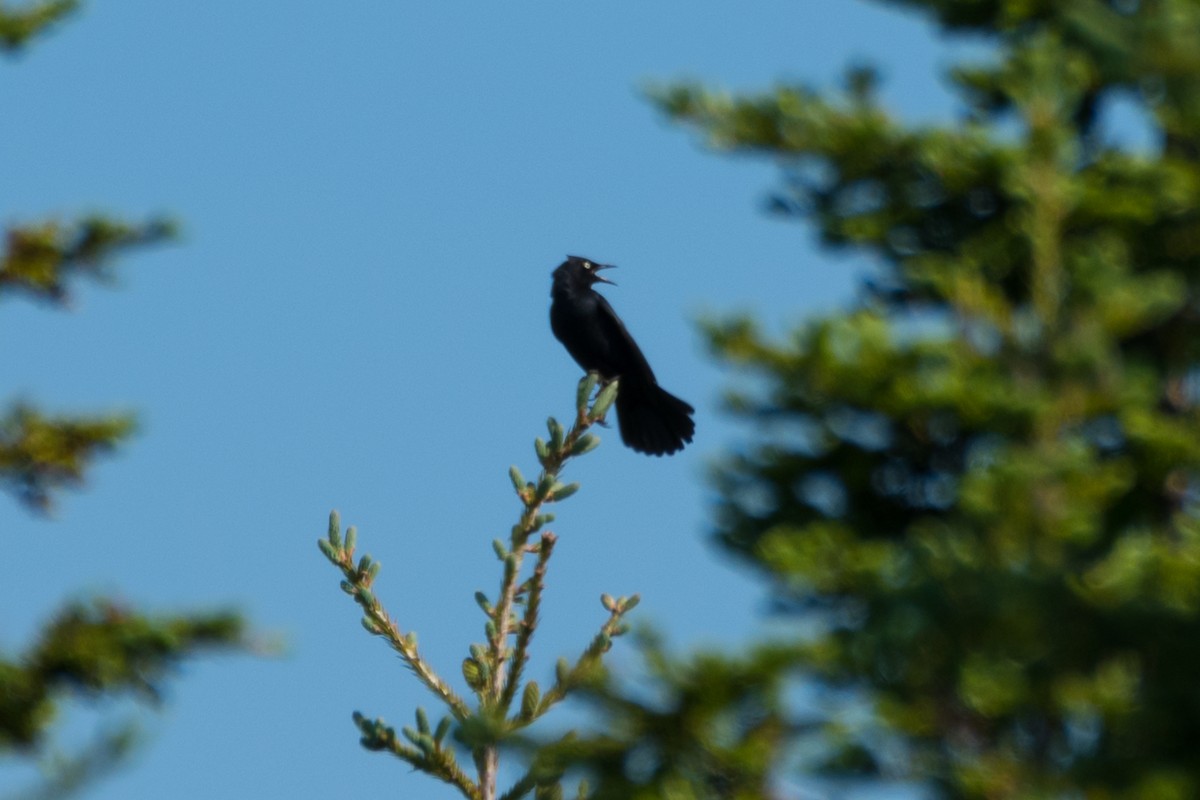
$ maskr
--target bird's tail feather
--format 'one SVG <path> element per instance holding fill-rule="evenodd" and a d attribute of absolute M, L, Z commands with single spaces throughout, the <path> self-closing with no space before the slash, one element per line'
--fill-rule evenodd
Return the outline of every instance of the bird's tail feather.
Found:
<path fill-rule="evenodd" d="M 627 385 L 623 382 L 619 389 L 616 404 L 619 428 L 623 442 L 636 451 L 657 456 L 674 453 L 692 441 L 695 426 L 691 416 L 694 412 L 692 406 L 656 385 Z"/>

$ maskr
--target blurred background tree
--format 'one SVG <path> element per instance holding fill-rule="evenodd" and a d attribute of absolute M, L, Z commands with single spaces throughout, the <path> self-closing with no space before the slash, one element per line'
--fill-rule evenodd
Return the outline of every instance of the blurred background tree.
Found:
<path fill-rule="evenodd" d="M 707 654 L 676 662 L 652 642 L 647 649 L 658 692 L 652 703 L 612 678 L 593 687 L 608 728 L 562 756 L 591 767 L 598 797 L 791 797 L 790 781 L 820 779 L 824 794 L 906 783 L 919 795 L 966 798 L 1194 798 L 1200 795 L 1200 526 L 1198 500 L 1200 353 L 1200 1 L 1179 0 L 896 0 L 928 17 L 945 35 L 968 38 L 988 54 L 949 72 L 966 110 L 958 125 L 903 125 L 879 106 L 870 69 L 852 69 L 841 94 L 788 85 L 759 96 L 735 96 L 682 84 L 655 93 L 666 115 L 699 131 L 714 149 L 766 156 L 781 164 L 785 182 L 771 203 L 778 213 L 813 223 L 828 247 L 863 252 L 879 266 L 853 307 L 772 338 L 748 317 L 707 324 L 711 350 L 740 375 L 728 407 L 751 425 L 753 440 L 717 465 L 717 540 L 761 572 L 793 634 L 736 659 Z M 1149 131 L 1149 145 L 1122 145 L 1136 129 Z"/>
<path fill-rule="evenodd" d="M 108 598 L 69 603 L 37 632 L 37 640 L 21 654 L 0 653 L 0 755 L 39 761 L 45 778 L 29 788 L 28 797 L 61 797 L 77 789 L 117 763 L 136 741 L 133 720 L 102 712 L 123 696 L 153 702 L 160 698 L 163 680 L 182 660 L 209 649 L 244 647 L 244 623 L 238 615 L 224 612 L 147 616 Z M 52 220 L 8 227 L 0 251 L 0 300 L 20 294 L 62 307 L 70 300 L 69 285 L 77 277 L 108 278 L 112 256 L 127 248 L 168 240 L 174 231 L 169 221 L 158 219 L 132 224 L 97 214 L 69 223 Z M 50 511 L 56 493 L 80 483 L 94 457 L 112 449 L 132 433 L 134 421 L 129 414 L 50 415 L 27 403 L 16 403 L 0 419 L 0 482 L 36 514 Z M 13 7 L 0 2 L 0 50 L 10 55 L 79 6 L 71 0 L 53 0 Z M 101 711 L 103 719 L 92 740 L 67 752 L 56 738 L 63 706 L 72 698 L 84 700 Z M 8 569 L 28 569 L 39 562 L 15 541 L 9 541 Z"/>

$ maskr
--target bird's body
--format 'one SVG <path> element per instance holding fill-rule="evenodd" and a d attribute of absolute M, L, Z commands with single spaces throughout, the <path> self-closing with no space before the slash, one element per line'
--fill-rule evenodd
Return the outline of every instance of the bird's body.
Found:
<path fill-rule="evenodd" d="M 693 407 L 659 387 L 654 374 L 640 349 L 605 298 L 591 287 L 597 282 L 612 283 L 597 273 L 606 266 L 575 256 L 569 256 L 553 273 L 550 316 L 552 331 L 574 359 L 586 371 L 597 372 L 604 381 L 621 379 L 616 404 L 619 428 L 624 443 L 636 451 L 654 455 L 673 454 L 691 441 L 694 434 Z"/>

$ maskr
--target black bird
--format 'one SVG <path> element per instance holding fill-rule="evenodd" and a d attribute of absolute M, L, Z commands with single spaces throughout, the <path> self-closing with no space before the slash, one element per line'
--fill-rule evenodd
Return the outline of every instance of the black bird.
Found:
<path fill-rule="evenodd" d="M 659 456 L 676 452 L 692 441 L 694 430 L 693 407 L 658 386 L 655 376 L 640 349 L 606 299 L 592 288 L 597 281 L 616 285 L 598 272 L 612 267 L 577 256 L 569 256 L 553 273 L 550 314 L 551 330 L 584 371 L 595 372 L 605 381 L 621 379 L 616 401 L 619 428 L 623 442 L 635 451 Z"/>

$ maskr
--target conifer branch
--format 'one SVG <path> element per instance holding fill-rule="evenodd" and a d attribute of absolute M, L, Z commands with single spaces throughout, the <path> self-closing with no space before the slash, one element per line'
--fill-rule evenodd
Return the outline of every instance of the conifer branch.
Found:
<path fill-rule="evenodd" d="M 321 550 L 331 562 L 342 570 L 344 577 L 341 587 L 346 593 L 352 595 L 364 612 L 362 623 L 368 632 L 384 638 L 423 684 L 448 705 L 454 716 L 461 721 L 470 716 L 469 708 L 463 699 L 456 694 L 422 657 L 418 651 L 415 632 L 403 633 L 370 589 L 382 566 L 365 554 L 356 565 L 353 559 L 356 540 L 356 529 L 352 526 L 347 529 L 344 543 L 341 536 L 339 514 L 335 511 L 330 513 L 328 538 L 317 541 Z"/>
<path fill-rule="evenodd" d="M 430 731 L 427 723 L 421 724 L 425 718 L 423 711 L 417 710 L 418 729 L 403 728 L 402 733 L 413 745 L 405 744 L 399 740 L 394 729 L 378 719 L 370 720 L 356 712 L 353 717 L 362 734 L 361 742 L 367 750 L 388 751 L 415 768 L 454 786 L 469 800 L 479 800 L 480 789 L 459 767 L 453 750 L 443 747 L 444 738 L 449 729 L 447 724 L 440 725 L 437 731 Z"/>
<path fill-rule="evenodd" d="M 10 486 L 22 502 L 31 508 L 44 512 L 52 510 L 54 491 L 82 483 L 85 471 L 95 456 L 111 451 L 134 430 L 134 419 L 127 415 L 89 416 L 85 417 L 49 416 L 29 406 L 19 405 L 0 418 L 0 482 Z"/>
<path fill-rule="evenodd" d="M 16 52 L 31 38 L 78 8 L 80 0 L 40 0 L 36 2 L 28 3 L 20 10 L 10 10 L 0 3 L 0 51 Z"/>
<path fill-rule="evenodd" d="M 542 513 L 543 505 L 564 500 L 578 490 L 579 484 L 561 484 L 559 474 L 571 458 L 588 452 L 598 446 L 599 440 L 587 432 L 592 425 L 604 419 L 616 398 L 618 383 L 614 380 L 603 387 L 589 409 L 589 399 L 599 380 L 596 374 L 588 373 L 577 386 L 575 419 L 570 431 L 564 432 L 562 425 L 552 417 L 547 420 L 549 440 L 536 439 L 535 448 L 542 470 L 536 482 L 525 482 L 516 466 L 510 467 L 510 478 L 524 509 L 510 536 L 510 548 L 504 556 L 504 570 L 497 601 L 487 625 L 489 680 L 481 697 L 484 706 L 497 720 L 506 717 L 515 694 L 521 665 L 533 629 L 526 626 L 517 631 L 516 650 L 509 650 L 509 638 L 514 632 L 514 618 L 512 610 L 517 598 L 521 568 L 529 539 L 547 523 L 553 520 L 553 515 Z M 484 790 L 483 800 L 494 800 L 498 751 L 495 743 L 488 743 L 475 757 L 480 770 L 480 784 Z M 546 538 L 537 549 L 542 576 L 554 542 L 546 548 Z M 508 666 L 511 657 L 513 667 L 511 675 Z M 535 572 L 534 583 L 540 579 Z"/>
<path fill-rule="evenodd" d="M 545 585 L 545 577 L 549 559 L 558 538 L 552 533 L 547 532 L 542 534 L 537 550 L 538 560 L 532 576 L 525 585 L 525 612 L 520 625 L 517 630 L 515 644 L 510 661 L 508 678 L 505 684 L 501 700 L 501 706 L 506 709 L 510 708 L 520 681 L 522 670 L 528 658 L 528 647 L 537 625 L 541 599 Z"/>
<path fill-rule="evenodd" d="M 38 299 L 61 305 L 70 301 L 68 282 L 78 275 L 85 275 L 102 281 L 111 278 L 110 260 L 116 253 L 133 247 L 166 242 L 176 237 L 176 225 L 168 219 L 158 218 L 139 224 L 130 223 L 100 215 L 91 215 L 71 224 L 49 221 L 12 227 L 6 231 L 5 246 L 0 251 L 0 296 L 14 292 L 24 292 Z"/>
<path fill-rule="evenodd" d="M 640 596 L 636 594 L 629 597 L 613 598 L 606 594 L 600 599 L 611 615 L 574 664 L 570 666 L 566 659 L 560 659 L 556 667 L 556 680 L 554 685 L 540 701 L 534 718 L 541 716 L 551 707 L 565 698 L 573 688 L 597 676 L 602 657 L 611 647 L 613 639 L 628 632 L 628 625 L 622 618 L 640 602 Z"/>
<path fill-rule="evenodd" d="M 42 628 L 37 644 L 15 658 L 0 657 L 0 749 L 15 748 L 31 751 L 46 744 L 58 704 L 67 696 L 86 697 L 125 695 L 153 704 L 161 698 L 163 682 L 184 659 L 206 651 L 248 647 L 244 624 L 238 616 L 228 613 L 182 616 L 147 616 L 109 600 L 99 599 L 86 603 L 72 603 Z"/>
<path fill-rule="evenodd" d="M 413 767 L 457 787 L 468 800 L 496 800 L 500 745 L 516 730 L 531 723 L 595 669 L 614 638 L 625 632 L 622 616 L 636 604 L 637 598 L 601 598 L 610 617 L 573 668 L 560 667 L 560 677 L 551 693 L 543 698 L 536 682 L 529 681 L 521 692 L 520 710 L 510 717 L 509 711 L 517 697 L 532 638 L 537 627 L 548 566 L 558 537 L 542 528 L 554 519 L 543 507 L 575 494 L 579 484 L 562 484 L 558 477 L 569 460 L 596 448 L 600 441 L 587 430 L 604 418 L 616 399 L 617 382 L 609 382 L 591 399 L 600 379 L 589 373 L 577 386 L 575 418 L 569 432 L 552 417 L 547 422 L 549 440 L 537 439 L 534 446 L 542 469 L 536 481 L 526 481 L 515 466 L 508 472 L 523 508 L 506 544 L 498 539 L 492 544 L 503 566 L 499 592 L 494 604 L 480 591 L 475 598 L 487 617 L 484 644 L 473 644 L 462 665 L 463 677 L 478 699 L 478 709 L 471 709 L 418 653 L 415 634 L 402 632 L 371 590 L 380 566 L 365 554 L 355 563 L 356 529 L 350 526 L 343 537 L 338 513 L 331 512 L 327 537 L 317 542 L 323 554 L 343 572 L 342 588 L 364 609 L 363 625 L 370 633 L 385 638 L 420 681 L 448 706 L 451 716 L 445 718 L 433 732 L 423 711 L 418 710 L 416 728 L 395 729 L 356 713 L 354 719 L 367 749 L 390 752 Z M 538 767 L 537 758 L 532 769 L 503 796 L 511 800 L 535 790 L 538 798 L 561 794 L 557 775 Z M 470 751 L 479 779 L 468 778 L 458 764 L 453 750 L 443 746 L 443 739 L 456 721 L 454 740 Z M 521 577 L 526 554 L 536 558 L 531 575 Z"/>

